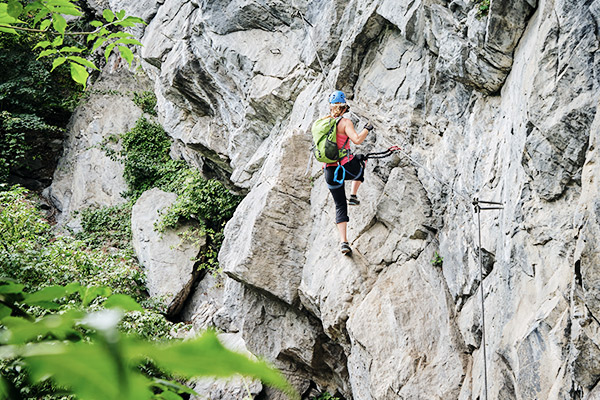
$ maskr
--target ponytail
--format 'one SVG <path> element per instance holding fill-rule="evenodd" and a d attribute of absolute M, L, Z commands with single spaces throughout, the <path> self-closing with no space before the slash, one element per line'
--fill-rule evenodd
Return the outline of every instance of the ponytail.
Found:
<path fill-rule="evenodd" d="M 332 117 L 336 118 L 341 116 L 345 113 L 347 106 L 346 104 L 332 104 L 330 108 L 330 112 Z"/>

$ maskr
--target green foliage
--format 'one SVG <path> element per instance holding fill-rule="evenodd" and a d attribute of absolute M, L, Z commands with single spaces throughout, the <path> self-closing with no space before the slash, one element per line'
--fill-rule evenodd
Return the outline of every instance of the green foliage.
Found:
<path fill-rule="evenodd" d="M 206 268 L 214 271 L 218 270 L 217 256 L 223 239 L 222 232 L 225 224 L 232 216 L 242 197 L 232 194 L 218 181 L 205 179 L 198 170 L 181 161 L 172 160 L 169 154 L 171 141 L 162 127 L 142 117 L 133 129 L 122 135 L 122 151 L 120 155 L 124 165 L 124 176 L 129 188 L 127 195 L 134 201 L 145 191 L 155 187 L 178 194 L 177 201 L 166 211 L 156 230 L 163 231 L 168 228 L 174 228 L 181 223 L 195 221 L 197 226 L 189 230 L 182 239 L 193 242 L 204 235 L 207 240 L 206 250 L 200 258 L 200 268 Z M 108 155 L 115 153 L 109 150 Z"/>
<path fill-rule="evenodd" d="M 134 128 L 122 136 L 122 154 L 124 165 L 124 177 L 129 187 L 129 192 L 125 194 L 135 200 L 145 191 L 154 187 L 159 187 L 172 180 L 179 169 L 183 167 L 184 163 L 175 161 L 170 158 L 169 153 L 171 142 L 161 126 L 150 121 L 145 118 L 140 118 Z"/>
<path fill-rule="evenodd" d="M 133 60 L 133 53 L 128 45 L 142 46 L 140 42 L 133 38 L 132 34 L 115 30 L 122 27 L 132 27 L 139 24 L 146 24 L 140 18 L 129 16 L 122 10 L 115 14 L 109 9 L 103 11 L 103 21 L 97 20 L 89 21 L 89 31 L 75 31 L 76 23 L 67 22 L 64 16 L 79 17 L 85 17 L 79 5 L 74 0 L 36 0 L 25 2 L 25 7 L 19 0 L 2 0 L 0 4 L 0 33 L 16 35 L 22 32 L 35 33 L 38 37 L 32 49 L 41 49 L 38 58 L 49 57 L 52 61 L 52 70 L 64 64 L 69 66 L 72 79 L 85 88 L 89 74 L 89 70 L 98 70 L 95 64 L 80 55 L 92 53 L 102 46 L 106 46 L 104 53 L 107 60 L 113 50 L 117 50 L 124 59 L 131 65 Z M 79 36 L 82 40 L 74 43 L 67 39 Z"/>
<path fill-rule="evenodd" d="M 125 250 L 131 250 L 131 215 L 132 203 L 126 203 L 121 205 L 100 208 L 94 207 L 86 209 L 80 212 L 82 231 L 76 234 L 76 238 L 80 239 L 88 246 L 99 248 L 115 248 Z"/>
<path fill-rule="evenodd" d="M 7 111 L 1 111 L 0 116 L 0 182 L 5 182 L 7 181 L 11 171 L 24 167 L 28 159 L 34 158 L 38 155 L 32 154 L 32 136 L 38 137 L 47 133 L 51 135 L 54 133 L 62 134 L 62 129 L 45 123 L 43 119 L 36 115 L 32 114 L 12 114 Z"/>
<path fill-rule="evenodd" d="M 476 13 L 477 18 L 483 18 L 488 16 L 490 5 L 490 0 L 474 0 L 474 2 L 477 8 L 477 15 Z"/>
<path fill-rule="evenodd" d="M 157 101 L 156 95 L 151 91 L 145 91 L 141 93 L 134 92 L 133 97 L 133 101 L 137 106 L 141 108 L 143 112 L 155 116 L 157 115 L 156 109 Z"/>
<path fill-rule="evenodd" d="M 242 197 L 231 194 L 219 181 L 204 179 L 197 169 L 187 167 L 182 169 L 166 187 L 166 191 L 172 191 L 178 194 L 177 200 L 165 214 L 162 221 L 161 227 L 175 227 L 180 221 L 197 220 L 207 228 L 217 230 L 221 229 L 225 222 L 229 220 Z"/>
<path fill-rule="evenodd" d="M 17 113 L 37 114 L 50 124 L 62 126 L 70 117 L 62 115 L 65 111 L 71 111 L 80 93 L 80 89 L 70 78 L 68 68 L 60 67 L 51 73 L 52 64 L 47 58 L 37 59 L 36 54 L 31 49 L 40 38 L 39 34 L 31 33 L 16 35 L 8 35 L 0 34 L 0 60 L 3 66 L 3 72 L 0 78 L 0 102 L 2 109 Z"/>
<path fill-rule="evenodd" d="M 32 200 L 26 197 L 26 190 L 16 187 L 0 193 L 0 276 L 14 279 L 25 284 L 27 290 L 33 290 L 52 285 L 76 282 L 88 286 L 107 286 L 113 288 L 116 293 L 128 294 L 139 300 L 145 297 L 144 277 L 141 270 L 133 258 L 125 252 L 109 252 L 86 246 L 86 242 L 67 236 L 56 236 L 52 234 L 50 224 L 42 218 L 40 211 Z"/>
<path fill-rule="evenodd" d="M 25 311 L 28 306 L 42 302 L 58 304 L 61 296 L 76 295 L 85 296 L 88 290 L 80 285 L 72 284 L 66 287 L 54 286 L 41 291 L 30 293 L 24 291 L 23 286 L 3 279 L 0 283 L 0 323 L 4 328 L 0 334 L 0 358 L 14 370 L 27 371 L 30 387 L 50 382 L 81 400 L 128 399 L 181 399 L 180 394 L 194 392 L 177 383 L 150 377 L 143 373 L 145 365 L 150 361 L 170 374 L 184 378 L 203 376 L 227 377 L 237 373 L 261 380 L 267 384 L 280 388 L 294 397 L 299 397 L 278 372 L 262 361 L 253 361 L 244 356 L 225 349 L 218 340 L 216 334 L 210 331 L 198 338 L 186 341 L 174 341 L 159 343 L 120 334 L 117 327 L 124 313 L 131 308 L 139 308 L 132 299 L 122 296 L 110 304 L 115 295 L 110 297 L 103 303 L 108 309 L 88 313 L 76 308 L 65 309 L 60 313 L 55 313 L 36 318 Z M 32 393 L 22 393 L 11 378 L 7 367 L 0 378 L 1 385 L 0 398 L 21 398 Z"/>
<path fill-rule="evenodd" d="M 8 256 L 15 253 L 24 252 L 37 242 L 49 239 L 50 226 L 42 219 L 41 215 L 34 202 L 30 201 L 26 196 L 27 192 L 24 188 L 14 187 L 10 190 L 4 191 L 0 191 L 0 243 L 2 244 L 1 255 Z"/>
<path fill-rule="evenodd" d="M 178 194 L 177 201 L 166 211 L 157 227 L 158 231 L 163 231 L 167 228 L 174 228 L 182 222 L 193 221 L 198 221 L 198 228 L 192 228 L 188 233 L 188 240 L 205 235 L 207 244 L 205 250 L 200 258 L 199 268 L 215 272 L 219 270 L 218 261 L 218 253 L 224 238 L 223 231 L 225 224 L 232 216 L 242 197 L 233 194 L 218 181 L 204 179 L 197 169 L 187 167 L 181 169 L 174 179 L 164 189 Z"/>
<path fill-rule="evenodd" d="M 9 173 L 27 166 L 35 158 L 45 165 L 54 163 L 52 152 L 48 152 L 48 143 L 54 139 L 61 139 L 75 103 L 80 95 L 80 91 L 69 77 L 66 70 L 59 68 L 54 74 L 50 74 L 51 64 L 37 59 L 30 49 L 35 41 L 34 35 L 0 35 L 0 63 L 3 67 L 3 72 L 0 76 L 0 145 L 0 183 L 7 181 Z"/>
<path fill-rule="evenodd" d="M 182 323 L 174 324 L 166 320 L 162 314 L 150 312 L 133 311 L 124 316 L 119 325 L 120 331 L 138 336 L 147 340 L 160 341 L 165 341 L 173 338 L 172 333 L 189 330 L 189 326 Z"/>
<path fill-rule="evenodd" d="M 437 251 L 433 253 L 435 254 L 430 262 L 434 267 L 440 267 L 440 269 L 443 265 L 443 257 L 439 255 Z"/>

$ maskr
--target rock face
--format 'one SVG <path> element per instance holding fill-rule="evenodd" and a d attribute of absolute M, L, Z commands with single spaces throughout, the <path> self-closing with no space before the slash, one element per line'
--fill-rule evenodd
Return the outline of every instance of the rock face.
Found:
<path fill-rule="evenodd" d="M 155 231 L 161 216 L 177 199 L 177 194 L 165 192 L 155 188 L 143 193 L 132 208 L 132 242 L 136 255 L 146 274 L 146 283 L 150 296 L 160 298 L 167 307 L 167 314 L 174 315 L 180 311 L 190 292 L 192 286 L 198 276 L 198 272 L 195 266 L 197 258 L 206 241 L 205 236 L 193 241 L 187 240 L 181 235 L 194 226 L 188 224 L 184 224 L 174 230 L 169 228 L 164 232 Z"/>
<path fill-rule="evenodd" d="M 478 16 L 477 4 L 467 0 L 344 0 L 303 2 L 276 0 L 167 0 L 146 3 L 149 23 L 141 35 L 141 62 L 157 93 L 159 120 L 174 140 L 173 152 L 208 174 L 220 178 L 247 195 L 227 227 L 219 258 L 227 276 L 219 301 L 191 301 L 183 315 L 242 336 L 249 350 L 275 362 L 303 394 L 318 388 L 351 399 L 482 399 L 487 365 L 489 399 L 593 399 L 600 392 L 600 287 L 598 237 L 600 233 L 598 134 L 600 0 L 491 0 L 489 14 Z M 323 181 L 321 166 L 311 162 L 309 129 L 313 120 L 327 113 L 327 96 L 333 88 L 345 90 L 353 108 L 350 116 L 360 128 L 369 119 L 377 128 L 358 149 L 362 152 L 380 151 L 396 143 L 403 149 L 390 158 L 369 161 L 359 195 L 362 205 L 350 209 L 349 235 L 354 252 L 352 258 L 339 255 L 333 202 Z M 472 198 L 502 202 L 504 209 L 481 212 L 481 246 Z M 84 192 L 56 184 L 56 200 L 67 211 Z M 483 359 L 480 292 L 485 296 L 487 363 Z M 282 395 L 266 387 L 261 398 L 280 399 Z M 485 280 L 480 283 L 478 257 L 481 250 Z M 80 165 L 85 172 L 97 165 L 91 159 Z M 125 8 L 127 1 L 110 0 L 111 7 Z M 431 262 L 436 252 L 444 259 L 442 264 Z M 109 190 L 102 202 L 112 202 Z"/>
<path fill-rule="evenodd" d="M 52 184 L 46 191 L 46 195 L 60 211 L 58 222 L 76 229 L 79 225 L 77 219 L 72 212 L 94 206 L 110 206 L 120 204 L 127 200 L 120 195 L 128 189 L 123 176 L 123 165 L 116 160 L 110 158 L 103 148 L 110 136 L 122 134 L 133 127 L 143 112 L 132 101 L 132 92 L 141 92 L 149 89 L 149 81 L 142 75 L 137 77 L 123 68 L 115 67 L 113 59 L 89 93 L 89 97 L 76 109 L 69 126 L 63 155 L 59 162 Z"/>

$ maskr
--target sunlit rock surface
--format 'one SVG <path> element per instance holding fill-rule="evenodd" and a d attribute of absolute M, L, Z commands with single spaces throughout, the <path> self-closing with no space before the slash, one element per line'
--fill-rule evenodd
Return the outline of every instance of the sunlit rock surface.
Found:
<path fill-rule="evenodd" d="M 250 351 L 273 361 L 302 393 L 318 388 L 351 399 L 475 399 L 483 396 L 484 371 L 480 295 L 485 294 L 488 396 L 495 399 L 591 399 L 598 395 L 600 375 L 600 287 L 598 238 L 600 234 L 598 132 L 599 67 L 597 26 L 600 15 L 599 0 L 492 0 L 489 15 L 479 15 L 475 3 L 465 0 L 346 0 L 324 1 L 167 0 L 145 4 L 150 22 L 139 38 L 145 46 L 138 52 L 158 98 L 159 120 L 173 139 L 173 153 L 247 195 L 228 224 L 220 259 L 226 275 L 219 301 L 190 302 L 183 315 L 241 335 Z M 354 250 L 352 258 L 339 255 L 333 203 L 323 180 L 321 166 L 310 160 L 310 123 L 327 113 L 327 96 L 334 88 L 345 90 L 353 107 L 349 115 L 360 128 L 368 119 L 377 127 L 356 151 L 379 151 L 396 144 L 404 150 L 387 159 L 368 161 L 360 206 L 350 208 L 349 236 Z M 481 248 L 485 280 L 479 281 L 477 216 L 471 203 L 474 198 L 502 202 L 505 209 L 481 211 Z M 83 195 L 80 187 L 68 196 L 55 196 L 64 204 Z M 267 388 L 260 395 L 279 400 L 281 394 Z M 124 1 L 110 0 L 115 9 L 128 7 Z M 432 263 L 436 252 L 444 259 L 442 265 Z M 95 160 L 78 168 L 91 168 Z"/>

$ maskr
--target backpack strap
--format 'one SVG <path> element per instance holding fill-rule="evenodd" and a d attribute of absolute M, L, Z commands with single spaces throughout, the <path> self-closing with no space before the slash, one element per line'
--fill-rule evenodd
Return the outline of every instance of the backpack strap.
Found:
<path fill-rule="evenodd" d="M 349 137 L 347 137 L 347 138 L 343 145 L 341 150 L 346 150 L 346 157 L 348 158 L 347 162 L 351 161 L 350 160 L 351 150 L 349 149 L 345 149 L 346 144 L 348 143 Z M 339 162 L 342 160 L 340 159 L 341 160 L 337 162 Z M 342 159 L 344 158 L 343 156 Z"/>
<path fill-rule="evenodd" d="M 345 149 L 345 147 L 347 144 L 349 140 L 349 139 L 348 135 L 347 138 L 342 147 L 342 148 L 338 150 L 346 150 L 346 155 L 341 158 L 338 160 L 338 164 L 341 165 L 341 160 L 345 157 L 347 157 L 348 160 L 346 161 L 349 162 L 350 161 L 351 149 Z M 343 118 L 343 114 L 342 116 L 338 117 L 336 121 L 336 128 L 339 121 Z"/>
<path fill-rule="evenodd" d="M 342 116 L 339 117 L 335 119 L 335 124 L 331 127 L 329 132 L 328 133 L 328 137 L 333 133 L 334 129 L 337 130 L 337 126 L 342 118 L 344 117 Z"/>

